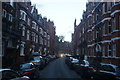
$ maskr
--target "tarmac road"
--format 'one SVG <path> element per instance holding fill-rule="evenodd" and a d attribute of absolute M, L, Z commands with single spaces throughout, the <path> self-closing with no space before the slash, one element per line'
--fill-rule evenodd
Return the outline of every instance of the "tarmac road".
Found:
<path fill-rule="evenodd" d="M 73 78 L 81 80 L 80 76 L 75 72 L 74 71 L 69 69 L 67 65 L 65 63 L 65 57 L 61 58 L 59 58 L 51 62 L 42 70 L 40 70 L 40 78 L 72 78 L 73 80 Z"/>

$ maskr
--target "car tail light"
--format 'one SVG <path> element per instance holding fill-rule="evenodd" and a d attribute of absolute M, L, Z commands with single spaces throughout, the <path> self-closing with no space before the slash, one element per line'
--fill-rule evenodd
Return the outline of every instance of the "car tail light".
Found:
<path fill-rule="evenodd" d="M 32 74 L 32 72 L 25 72 L 22 74 L 27 75 Z"/>
<path fill-rule="evenodd" d="M 85 69 L 94 69 L 90 67 L 89 67 L 85 67 Z"/>

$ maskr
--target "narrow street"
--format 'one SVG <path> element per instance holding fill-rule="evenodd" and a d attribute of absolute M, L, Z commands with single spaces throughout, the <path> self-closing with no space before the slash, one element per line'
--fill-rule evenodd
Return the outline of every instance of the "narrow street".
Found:
<path fill-rule="evenodd" d="M 76 78 L 80 80 L 80 76 L 76 74 L 77 73 L 69 69 L 67 65 L 66 65 L 64 60 L 65 60 L 64 56 L 63 58 L 60 58 L 53 61 L 48 64 L 44 69 L 40 71 L 40 78 Z"/>

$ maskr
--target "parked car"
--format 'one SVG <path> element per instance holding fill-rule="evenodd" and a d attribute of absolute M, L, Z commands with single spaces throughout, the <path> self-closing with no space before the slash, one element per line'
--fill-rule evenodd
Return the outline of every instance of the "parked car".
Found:
<path fill-rule="evenodd" d="M 54 60 L 55 58 L 56 60 L 56 56 L 54 55 L 48 55 L 47 57 L 49 60 L 49 62 Z"/>
<path fill-rule="evenodd" d="M 93 79 L 93 75 L 96 70 L 96 69 L 92 67 L 88 61 L 84 60 L 83 60 L 79 62 L 80 63 L 75 66 L 75 71 L 84 79 L 90 79 L 88 80 Z"/>
<path fill-rule="evenodd" d="M 34 64 L 32 63 L 25 63 L 20 65 L 20 69 L 17 71 L 21 74 L 19 75 L 25 76 L 29 76 L 32 80 L 34 78 L 36 78 L 34 79 L 39 78 L 39 74 L 38 69 L 36 69 Z"/>
<path fill-rule="evenodd" d="M 66 55 L 65 59 L 66 57 L 65 62 L 68 66 L 68 67 L 72 69 L 72 68 L 71 64 L 72 66 L 71 60 L 72 62 L 73 58 L 75 59 L 73 55 Z"/>
<path fill-rule="evenodd" d="M 79 60 L 75 58 L 71 57 L 70 58 L 70 63 L 69 61 L 68 65 L 70 68 L 71 69 L 75 69 L 76 64 L 79 64 Z"/>
<path fill-rule="evenodd" d="M 19 74 L 13 70 L 9 69 L 0 69 L 0 75 L 2 75 L 1 80 L 29 80 L 31 79 L 27 76 L 20 76 L 20 74 Z"/>
<path fill-rule="evenodd" d="M 94 79 L 99 80 L 120 80 L 120 66 L 118 66 L 111 64 L 101 64 L 100 70 L 95 72 L 94 75 Z"/>
<path fill-rule="evenodd" d="M 34 56 L 30 62 L 34 64 L 36 68 L 42 69 L 43 67 L 44 69 L 45 63 L 45 62 L 42 58 L 42 56 Z"/>

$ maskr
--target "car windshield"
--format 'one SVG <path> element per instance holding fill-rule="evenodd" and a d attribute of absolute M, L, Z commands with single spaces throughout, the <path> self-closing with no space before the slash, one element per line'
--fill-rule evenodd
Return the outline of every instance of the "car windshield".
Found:
<path fill-rule="evenodd" d="M 41 57 L 37 56 L 32 59 L 36 60 L 40 60 L 40 58 Z"/>
<path fill-rule="evenodd" d="M 72 59 L 72 62 L 79 62 L 79 60 L 77 59 Z"/>
<path fill-rule="evenodd" d="M 32 64 L 22 64 L 21 66 L 20 64 L 20 69 L 26 69 L 30 68 L 30 65 Z"/>

